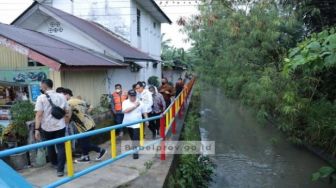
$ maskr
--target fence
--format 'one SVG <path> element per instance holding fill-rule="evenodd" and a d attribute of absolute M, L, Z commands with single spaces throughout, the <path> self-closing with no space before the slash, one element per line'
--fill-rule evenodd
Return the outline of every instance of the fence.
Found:
<path fill-rule="evenodd" d="M 172 134 L 176 134 L 176 118 L 177 116 L 181 117 L 195 81 L 193 78 L 191 81 L 187 83 L 182 91 L 167 108 L 161 115 L 128 123 L 116 125 L 83 133 L 77 134 L 55 139 L 24 146 L 6 150 L 0 152 L 0 158 L 23 152 L 61 143 L 65 144 L 66 159 L 67 177 L 61 179 L 45 186 L 46 187 L 56 187 L 71 181 L 100 168 L 139 151 L 143 147 L 150 146 L 156 144 L 161 143 L 160 159 L 165 160 L 166 156 L 164 148 L 166 136 L 171 127 Z M 111 158 L 89 167 L 81 171 L 75 173 L 73 163 L 71 141 L 82 138 L 96 135 L 110 131 L 111 153 Z M 140 147 L 117 155 L 117 149 L 116 130 L 125 127 L 136 124 L 140 123 Z M 156 120 L 160 118 L 160 139 L 150 142 L 145 145 L 144 140 L 144 122 L 154 120 Z M 2 168 L 1 164 L 5 164 L 0 160 L 0 180 L 3 179 L 8 180 L 9 174 L 11 169 L 6 167 Z M 18 179 L 16 187 L 23 187 L 32 186 Z M 16 182 L 12 179 L 6 182 Z M 15 177 L 21 177 L 17 174 L 14 174 Z"/>

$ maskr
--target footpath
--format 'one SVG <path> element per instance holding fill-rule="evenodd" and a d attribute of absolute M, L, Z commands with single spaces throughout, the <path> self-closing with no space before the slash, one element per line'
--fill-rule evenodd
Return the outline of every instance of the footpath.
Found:
<path fill-rule="evenodd" d="M 139 159 L 134 160 L 131 155 L 117 161 L 113 163 L 81 177 L 75 180 L 65 184 L 59 187 L 66 188 L 103 188 L 126 187 L 143 188 L 141 187 L 152 188 L 164 187 L 165 180 L 169 173 L 169 169 L 172 167 L 174 155 L 166 154 L 166 160 L 160 160 L 160 150 L 152 154 L 141 154 L 140 151 Z M 41 187 L 59 179 L 56 175 L 56 170 L 51 167 L 49 163 L 43 167 L 37 168 L 30 168 L 20 171 L 21 175 L 23 176 L 36 187 Z M 184 112 L 182 117 L 176 119 L 176 134 L 172 135 L 170 130 L 167 135 L 166 140 L 172 140 L 176 141 L 179 140 L 186 112 Z M 86 168 L 96 162 L 92 161 L 91 163 L 79 164 L 74 163 L 75 172 Z M 147 127 L 145 129 L 145 143 L 155 141 L 151 138 L 151 133 Z M 105 142 L 107 143 L 100 145 L 108 150 L 104 158 L 107 159 L 111 156 L 110 152 L 110 142 Z M 96 155 L 96 152 L 90 152 L 90 159 L 95 159 Z M 121 151 L 121 141 L 119 140 L 117 144 L 118 146 L 118 155 Z M 127 134 L 121 140 L 130 140 Z"/>

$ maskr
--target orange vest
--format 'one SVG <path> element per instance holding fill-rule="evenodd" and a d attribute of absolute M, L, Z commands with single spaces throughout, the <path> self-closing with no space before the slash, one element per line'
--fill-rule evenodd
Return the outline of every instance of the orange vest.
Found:
<path fill-rule="evenodd" d="M 114 107 L 115 111 L 122 111 L 122 102 L 126 100 L 127 98 L 127 94 L 124 92 L 123 91 L 121 95 L 117 94 L 119 93 L 114 92 L 112 95 L 113 97 Z"/>

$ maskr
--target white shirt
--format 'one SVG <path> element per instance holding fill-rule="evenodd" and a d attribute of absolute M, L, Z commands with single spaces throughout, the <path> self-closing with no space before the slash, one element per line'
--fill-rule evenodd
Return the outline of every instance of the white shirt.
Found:
<path fill-rule="evenodd" d="M 50 132 L 60 130 L 64 128 L 65 128 L 65 122 L 64 118 L 63 118 L 59 120 L 55 118 L 51 115 L 51 108 L 52 108 L 45 94 L 41 94 L 43 95 L 38 96 L 35 106 L 35 111 L 43 111 L 43 115 L 41 123 L 41 128 L 45 131 Z M 52 90 L 50 90 L 46 92 L 50 97 L 53 103 L 63 109 L 68 110 L 69 108 L 66 100 L 64 96 L 64 95 L 57 93 Z"/>
<path fill-rule="evenodd" d="M 142 119 L 142 114 L 145 113 L 145 105 L 140 100 L 140 104 L 137 108 L 130 112 L 126 113 L 124 113 L 123 123 L 127 123 L 137 121 Z M 123 112 L 127 109 L 131 107 L 134 107 L 136 102 L 132 102 L 128 99 L 122 103 L 122 110 Z M 140 128 L 140 124 L 139 123 L 126 127 L 135 128 Z"/>
<path fill-rule="evenodd" d="M 145 113 L 150 113 L 152 110 L 153 101 L 152 94 L 148 89 L 144 89 L 142 93 L 137 93 L 137 99 L 142 102 L 143 102 L 145 110 Z"/>

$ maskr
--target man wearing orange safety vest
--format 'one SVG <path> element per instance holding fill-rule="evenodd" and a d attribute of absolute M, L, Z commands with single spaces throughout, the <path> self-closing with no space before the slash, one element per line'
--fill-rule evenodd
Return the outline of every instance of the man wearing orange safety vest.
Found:
<path fill-rule="evenodd" d="M 128 96 L 127 92 L 124 92 L 123 93 L 121 84 L 116 84 L 115 87 L 115 92 L 112 93 L 111 105 L 111 109 L 115 119 L 115 123 L 117 124 L 121 124 L 123 120 L 124 116 L 124 114 L 122 111 L 122 103 L 126 100 Z M 122 128 L 119 133 L 119 137 L 122 137 L 123 135 L 123 133 Z"/>

